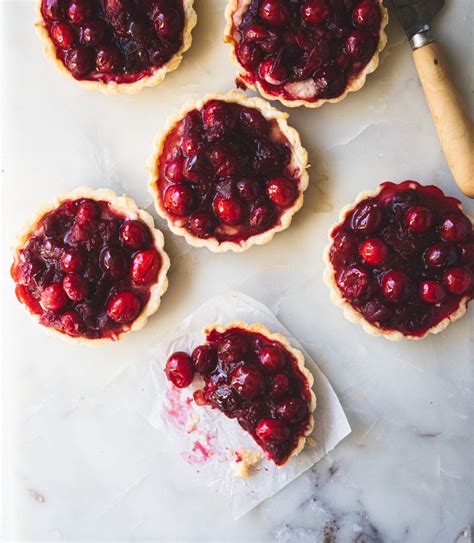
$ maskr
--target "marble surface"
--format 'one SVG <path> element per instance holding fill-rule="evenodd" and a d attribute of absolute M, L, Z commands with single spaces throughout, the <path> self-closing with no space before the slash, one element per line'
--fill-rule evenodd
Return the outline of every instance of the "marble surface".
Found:
<path fill-rule="evenodd" d="M 173 264 L 169 290 L 158 315 L 143 330 L 120 343 L 93 349 L 72 347 L 50 338 L 30 322 L 14 297 L 7 273 L 11 261 L 6 247 L 40 200 L 81 183 L 127 191 L 144 208 L 150 207 L 144 168 L 154 137 L 167 115 L 192 96 L 233 87 L 234 72 L 222 40 L 224 0 L 201 0 L 194 44 L 181 65 L 161 86 L 134 96 L 108 97 L 87 93 L 61 77 L 42 57 L 39 42 L 33 31 L 33 3 L 1 1 L 3 148 L 2 260 L 3 366 L 3 540 L 96 540 L 312 542 L 451 542 L 474 521 L 473 474 L 472 312 L 441 335 L 418 342 L 389 343 L 382 338 L 373 338 L 344 320 L 340 310 L 332 306 L 322 279 L 321 255 L 329 225 L 336 219 L 338 209 L 362 190 L 384 180 L 416 179 L 434 183 L 458 197 L 438 142 L 403 33 L 393 16 L 388 29 L 389 43 L 377 72 L 370 76 L 366 87 L 339 104 L 312 111 L 291 111 L 290 122 L 300 130 L 311 157 L 311 184 L 304 207 L 288 231 L 278 235 L 272 243 L 240 255 L 216 255 L 193 249 L 164 229 Z M 161 435 L 138 414 L 132 400 L 149 349 L 205 299 L 230 289 L 240 290 L 267 304 L 305 347 L 333 383 L 353 428 L 352 434 L 310 471 L 257 509 L 235 523 L 226 505 L 174 458 Z M 472 0 L 448 1 L 435 26 L 465 100 L 469 100 L 472 86 Z M 474 213 L 472 202 L 465 202 L 468 212 Z"/>

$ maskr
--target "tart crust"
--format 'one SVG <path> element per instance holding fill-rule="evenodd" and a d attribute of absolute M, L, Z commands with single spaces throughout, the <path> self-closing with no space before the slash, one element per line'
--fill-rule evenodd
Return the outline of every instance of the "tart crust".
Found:
<path fill-rule="evenodd" d="M 157 213 L 166 220 L 171 231 L 175 234 L 184 237 L 189 245 L 196 247 L 206 247 L 215 253 L 229 251 L 242 252 L 254 245 L 263 245 L 271 241 L 275 234 L 286 229 L 290 226 L 294 214 L 303 206 L 304 198 L 304 191 L 308 188 L 309 178 L 307 171 L 309 167 L 307 150 L 302 146 L 299 134 L 296 129 L 289 126 L 287 122 L 289 115 L 276 109 L 263 99 L 256 97 L 250 98 L 240 91 L 231 91 L 227 93 L 213 92 L 199 99 L 195 99 L 185 104 L 177 114 L 170 116 L 166 122 L 162 133 L 156 136 L 153 146 L 153 151 L 148 163 L 149 181 L 149 191 L 153 197 Z M 191 111 L 196 109 L 201 110 L 210 100 L 219 100 L 259 110 L 267 121 L 276 120 L 280 130 L 287 139 L 291 147 L 291 159 L 290 166 L 300 172 L 299 183 L 299 193 L 294 203 L 282 213 L 278 224 L 260 234 L 254 235 L 239 243 L 230 241 L 219 242 L 216 238 L 210 237 L 205 239 L 195 236 L 185 228 L 174 224 L 170 217 L 161 200 L 157 184 L 159 173 L 159 160 L 169 134 L 182 119 Z"/>
<path fill-rule="evenodd" d="M 171 72 L 177 69 L 181 62 L 184 53 L 191 47 L 192 41 L 192 31 L 197 22 L 197 15 L 193 7 L 194 0 L 183 0 L 184 21 L 184 25 L 182 33 L 182 43 L 180 49 L 164 64 L 158 68 L 150 75 L 145 76 L 131 83 L 118 83 L 114 81 L 107 82 L 76 79 L 56 55 L 56 47 L 47 31 L 41 11 L 41 6 L 42 0 L 36 0 L 36 15 L 37 19 L 35 26 L 37 32 L 43 44 L 43 50 L 45 57 L 53 62 L 62 74 L 68 78 L 72 79 L 84 89 L 89 90 L 98 90 L 104 94 L 111 95 L 122 93 L 127 94 L 134 94 L 139 92 L 145 87 L 155 86 L 161 83 L 164 79 L 167 73 Z"/>
<path fill-rule="evenodd" d="M 285 462 L 277 466 L 280 468 L 287 464 L 293 456 L 298 455 L 303 449 L 307 439 L 314 429 L 314 412 L 316 408 L 317 400 L 312 388 L 314 381 L 313 375 L 305 366 L 305 361 L 303 353 L 292 346 L 284 335 L 272 332 L 264 325 L 259 323 L 253 324 L 248 324 L 242 321 L 233 321 L 224 326 L 216 323 L 208 326 L 204 330 L 206 337 L 213 331 L 220 333 L 224 333 L 228 330 L 235 328 L 241 329 L 251 333 L 260 334 L 271 341 L 278 342 L 293 356 L 297 363 L 297 369 L 302 375 L 307 384 L 310 396 L 307 402 L 308 410 L 309 414 L 307 426 L 303 435 L 300 436 L 298 442 Z"/>
<path fill-rule="evenodd" d="M 343 313 L 346 319 L 355 324 L 360 324 L 367 334 L 375 336 L 382 336 L 392 341 L 399 341 L 405 338 L 413 340 L 417 340 L 425 338 L 429 334 L 437 334 L 441 332 L 451 323 L 461 318 L 466 312 L 469 300 L 469 296 L 464 296 L 460 301 L 459 307 L 451 314 L 430 328 L 421 336 L 417 336 L 403 333 L 397 330 L 393 330 L 380 328 L 369 322 L 362 314 L 355 310 L 351 304 L 344 298 L 336 282 L 336 271 L 330 259 L 330 250 L 334 241 L 333 232 L 357 206 L 361 201 L 378 196 L 383 188 L 381 184 L 374 190 L 363 191 L 359 193 L 354 202 L 343 207 L 339 214 L 339 220 L 330 227 L 328 234 L 329 242 L 326 246 L 323 252 L 323 259 L 325 266 L 323 274 L 323 280 L 329 288 L 331 301 L 337 306 L 343 309 Z M 416 189 L 417 184 L 413 183 L 410 188 Z M 462 207 L 459 203 L 459 210 L 462 211 Z"/>
<path fill-rule="evenodd" d="M 236 41 L 234 37 L 235 28 L 240 24 L 243 14 L 252 0 L 229 0 L 225 10 L 226 26 L 224 34 L 224 42 L 230 44 L 230 56 L 232 60 L 236 65 L 238 69 L 236 81 L 249 89 L 256 90 L 265 98 L 269 100 L 278 100 L 287 107 L 295 107 L 304 106 L 310 108 L 318 108 L 327 102 L 332 103 L 336 103 L 341 101 L 346 97 L 348 93 L 360 90 L 365 84 L 367 76 L 376 70 L 380 61 L 380 54 L 386 46 L 387 40 L 387 36 L 385 30 L 389 20 L 389 15 L 387 10 L 383 4 L 383 0 L 376 0 L 379 4 L 381 12 L 381 18 L 377 48 L 370 60 L 361 72 L 346 87 L 343 93 L 337 97 L 312 101 L 302 99 L 289 100 L 279 95 L 267 93 L 258 80 L 254 82 L 249 82 L 245 76 L 248 73 L 238 60 L 236 54 L 235 49 Z"/>
<path fill-rule="evenodd" d="M 155 228 L 152 216 L 145 211 L 140 209 L 132 199 L 125 195 L 119 197 L 112 190 L 105 188 L 95 190 L 81 185 L 71 192 L 59 194 L 53 199 L 38 208 L 30 221 L 26 223 L 18 235 L 12 250 L 15 265 L 19 263 L 20 252 L 36 229 L 39 222 L 45 214 L 56 209 L 63 201 L 74 200 L 85 198 L 97 201 L 107 201 L 114 211 L 123 214 L 129 219 L 138 219 L 144 222 L 150 230 L 153 241 L 153 245 L 161 257 L 161 265 L 157 278 L 150 288 L 150 297 L 135 320 L 129 325 L 125 325 L 120 332 L 110 337 L 93 339 L 85 337 L 72 337 L 51 327 L 43 327 L 49 333 L 70 343 L 94 345 L 122 339 L 125 334 L 142 329 L 145 325 L 149 317 L 157 311 L 161 302 L 161 298 L 167 290 L 168 286 L 167 274 L 170 267 L 170 260 L 164 249 L 164 237 L 160 230 Z M 27 311 L 38 324 L 40 319 L 38 315 Z"/>

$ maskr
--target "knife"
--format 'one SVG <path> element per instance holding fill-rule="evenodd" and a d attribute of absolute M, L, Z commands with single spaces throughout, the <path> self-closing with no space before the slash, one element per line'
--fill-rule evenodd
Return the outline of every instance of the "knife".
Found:
<path fill-rule="evenodd" d="M 460 190 L 470 198 L 474 198 L 474 143 L 473 125 L 450 76 L 446 60 L 431 31 L 430 23 L 443 6 L 444 0 L 392 0 L 399 18 L 408 38 L 413 50 L 413 57 L 420 80 L 435 124 L 442 148 L 453 176 Z"/>

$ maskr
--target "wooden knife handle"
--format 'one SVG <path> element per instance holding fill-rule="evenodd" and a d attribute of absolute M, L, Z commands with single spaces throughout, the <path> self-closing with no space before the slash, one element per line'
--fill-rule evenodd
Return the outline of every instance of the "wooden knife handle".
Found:
<path fill-rule="evenodd" d="M 413 57 L 438 134 L 442 148 L 453 176 L 460 190 L 470 198 L 474 198 L 474 152 L 473 127 L 463 103 L 451 79 L 445 58 L 439 46 L 435 41 L 414 50 Z"/>

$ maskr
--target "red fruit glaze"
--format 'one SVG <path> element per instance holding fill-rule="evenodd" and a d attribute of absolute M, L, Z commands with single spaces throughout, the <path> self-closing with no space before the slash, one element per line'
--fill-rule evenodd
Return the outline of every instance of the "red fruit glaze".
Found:
<path fill-rule="evenodd" d="M 194 371 L 191 358 L 186 352 L 175 352 L 167 360 L 165 368 L 165 372 L 168 379 L 178 388 L 184 388 L 188 386 L 192 383 L 194 376 Z"/>

